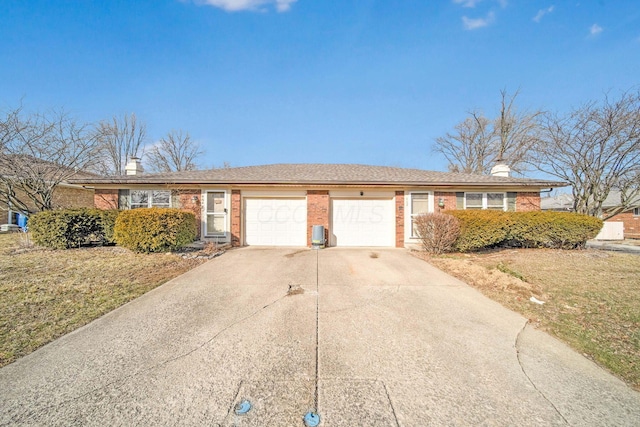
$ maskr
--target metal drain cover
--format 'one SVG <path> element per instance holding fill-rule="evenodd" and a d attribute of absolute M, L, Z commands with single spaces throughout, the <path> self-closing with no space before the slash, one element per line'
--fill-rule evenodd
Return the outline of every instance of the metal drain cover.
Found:
<path fill-rule="evenodd" d="M 249 401 L 245 399 L 245 400 L 242 401 L 236 404 L 234 411 L 236 415 L 243 415 L 247 413 L 251 409 L 251 405 Z"/>
<path fill-rule="evenodd" d="M 307 427 L 315 427 L 319 425 L 320 421 L 320 416 L 317 414 L 313 412 L 309 411 L 304 417 L 304 422 Z"/>

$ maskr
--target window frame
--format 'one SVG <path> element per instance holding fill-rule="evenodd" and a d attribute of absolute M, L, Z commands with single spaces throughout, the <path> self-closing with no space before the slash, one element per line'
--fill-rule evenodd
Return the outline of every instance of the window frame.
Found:
<path fill-rule="evenodd" d="M 633 216 L 636 217 L 640 217 L 640 207 L 637 207 L 633 208 Z"/>
<path fill-rule="evenodd" d="M 487 191 L 483 192 L 464 192 L 464 210 L 498 210 L 507 211 L 508 207 L 507 192 L 493 191 Z M 467 196 L 468 194 L 482 195 L 482 203 L 481 207 L 474 206 L 470 207 L 467 204 Z M 489 199 L 488 194 L 502 194 L 502 209 L 498 209 L 497 205 L 493 206 L 489 206 Z"/>
<path fill-rule="evenodd" d="M 161 189 L 128 189 L 128 198 L 127 209 L 131 210 L 134 209 L 141 209 L 157 207 L 158 208 L 171 208 L 172 204 L 172 194 L 171 190 Z M 154 201 L 154 192 L 159 192 L 168 193 L 168 203 L 155 204 Z M 147 198 L 145 207 L 143 203 L 133 203 L 133 192 L 147 192 L 146 198 Z"/>

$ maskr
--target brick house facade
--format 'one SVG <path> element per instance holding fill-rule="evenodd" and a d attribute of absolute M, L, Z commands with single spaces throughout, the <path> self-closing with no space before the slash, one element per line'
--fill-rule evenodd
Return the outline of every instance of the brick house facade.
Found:
<path fill-rule="evenodd" d="M 94 207 L 95 203 L 94 190 L 74 185 L 60 184 L 53 190 L 52 204 L 55 209 L 89 207 Z M 0 211 L 4 212 L 0 220 L 0 224 L 8 223 L 11 224 L 16 224 L 16 218 L 17 212 L 10 211 L 6 205 L 0 206 Z M 27 206 L 33 211 L 37 211 L 35 204 L 27 202 Z M 18 195 L 21 200 L 27 200 L 27 197 Z"/>
<path fill-rule="evenodd" d="M 555 182 L 505 177 L 481 176 L 362 165 L 268 165 L 261 166 L 155 175 L 142 175 L 85 180 L 82 184 L 95 188 L 94 202 L 96 207 L 104 209 L 122 208 L 124 195 L 140 192 L 171 193 L 170 206 L 193 212 L 199 224 L 198 238 L 229 243 L 234 246 L 254 245 L 283 246 L 311 246 L 313 225 L 324 226 L 328 246 L 372 246 L 405 247 L 419 242 L 413 234 L 412 218 L 422 213 L 471 208 L 481 208 L 523 211 L 540 209 L 540 189 L 564 184 Z"/>

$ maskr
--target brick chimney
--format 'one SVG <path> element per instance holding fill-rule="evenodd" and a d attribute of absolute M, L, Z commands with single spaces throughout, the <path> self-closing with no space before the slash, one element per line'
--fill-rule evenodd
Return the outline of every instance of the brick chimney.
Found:
<path fill-rule="evenodd" d="M 141 163 L 141 159 L 137 157 L 131 157 L 130 160 L 125 167 L 125 174 L 128 175 L 134 175 L 141 174 L 145 171 L 144 170 Z"/>

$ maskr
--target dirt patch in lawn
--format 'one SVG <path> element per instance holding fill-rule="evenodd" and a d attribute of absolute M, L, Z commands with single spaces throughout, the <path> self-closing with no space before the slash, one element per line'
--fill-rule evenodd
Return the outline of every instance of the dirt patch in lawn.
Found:
<path fill-rule="evenodd" d="M 119 247 L 101 247 L 64 250 L 50 250 L 24 246 L 24 236 L 19 234 L 0 234 L 0 366 L 6 365 L 55 339 L 80 327 L 177 276 L 205 262 L 206 258 L 184 258 L 178 254 L 137 254 Z"/>
<path fill-rule="evenodd" d="M 640 390 L 640 256 L 636 255 L 590 250 L 567 251 L 532 249 L 500 250 L 471 254 L 456 254 L 437 257 L 430 257 L 421 253 L 417 255 L 454 276 L 477 288 L 486 295 L 507 307 L 522 314 L 536 326 L 554 335 L 620 377 L 635 388 Z M 531 296 L 545 304 L 539 304 L 531 301 Z"/>

